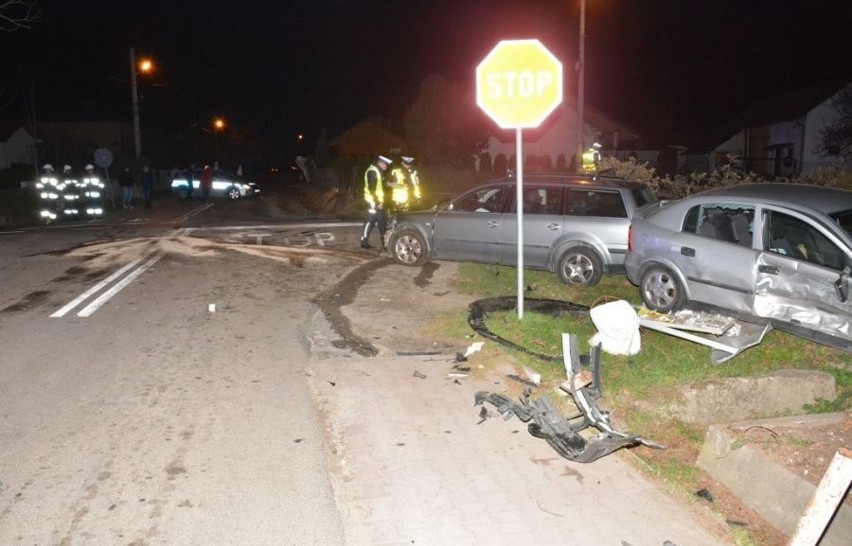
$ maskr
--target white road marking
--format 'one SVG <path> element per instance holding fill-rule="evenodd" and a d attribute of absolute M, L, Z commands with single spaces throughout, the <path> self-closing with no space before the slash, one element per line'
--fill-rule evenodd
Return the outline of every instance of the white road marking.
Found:
<path fill-rule="evenodd" d="M 58 318 L 63 316 L 78 305 L 97 292 L 130 269 L 134 267 L 144 259 L 144 257 L 136 260 L 124 266 L 88 290 L 81 294 L 70 302 L 49 316 L 52 318 Z"/>
<path fill-rule="evenodd" d="M 86 300 L 132 269 L 145 260 L 143 264 L 109 289 L 78 313 L 78 317 L 87 317 L 92 314 L 112 297 L 161 259 L 165 252 L 161 250 L 152 250 L 144 256 L 124 266 L 75 298 L 57 311 L 50 315 L 51 318 L 58 318 L 62 317 Z M 189 234 L 193 228 L 180 228 L 167 238 Z"/>
<path fill-rule="evenodd" d="M 160 251 L 141 266 L 135 270 L 87 306 L 76 315 L 80 317 L 88 317 L 96 311 L 105 303 L 162 258 L 165 253 Z"/>
<path fill-rule="evenodd" d="M 258 230 L 262 229 L 269 230 L 287 230 L 296 229 L 319 228 L 348 227 L 359 227 L 363 225 L 363 222 L 336 222 L 334 223 L 313 223 L 291 224 L 261 225 L 229 226 L 205 227 L 198 227 L 194 229 L 197 231 L 218 231 L 241 230 Z"/>
<path fill-rule="evenodd" d="M 199 206 L 174 220 L 176 222 L 182 222 L 188 219 L 193 216 L 198 214 L 214 205 L 214 203 L 210 202 L 212 203 L 207 203 Z"/>

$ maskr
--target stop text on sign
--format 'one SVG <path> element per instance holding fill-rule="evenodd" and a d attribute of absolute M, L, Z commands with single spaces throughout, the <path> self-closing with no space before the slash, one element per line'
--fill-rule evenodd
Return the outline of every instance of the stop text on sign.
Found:
<path fill-rule="evenodd" d="M 548 88 L 556 83 L 553 73 L 546 71 L 522 71 L 520 72 L 505 72 L 489 74 L 486 78 L 488 97 L 496 99 L 519 97 L 523 98 L 542 97 L 548 92 Z"/>

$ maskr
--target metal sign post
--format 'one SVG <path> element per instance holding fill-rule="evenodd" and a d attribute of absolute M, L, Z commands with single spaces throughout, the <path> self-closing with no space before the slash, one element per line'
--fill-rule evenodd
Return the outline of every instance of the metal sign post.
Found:
<path fill-rule="evenodd" d="M 537 40 L 508 40 L 499 42 L 477 67 L 476 72 L 477 103 L 502 129 L 516 128 L 516 191 L 517 227 L 517 266 L 518 274 L 517 295 L 518 317 L 523 319 L 524 271 L 523 250 L 524 246 L 523 227 L 523 171 L 522 128 L 537 128 L 562 101 L 563 77 L 561 62 Z"/>

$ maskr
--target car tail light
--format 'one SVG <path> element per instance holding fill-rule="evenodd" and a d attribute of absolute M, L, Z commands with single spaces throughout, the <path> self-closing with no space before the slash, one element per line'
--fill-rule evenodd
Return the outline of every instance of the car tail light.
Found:
<path fill-rule="evenodd" d="M 628 229 L 628 233 L 627 250 L 631 251 L 633 246 L 632 239 L 633 238 L 632 225 L 630 225 Z"/>

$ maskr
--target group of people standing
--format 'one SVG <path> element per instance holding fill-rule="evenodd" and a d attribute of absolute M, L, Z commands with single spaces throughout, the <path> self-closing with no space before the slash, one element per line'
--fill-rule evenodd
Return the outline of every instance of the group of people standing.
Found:
<path fill-rule="evenodd" d="M 414 157 L 402 156 L 395 167 L 390 171 L 389 176 L 385 176 L 394 161 L 380 154 L 366 170 L 364 176 L 364 198 L 368 206 L 366 216 L 361 230 L 360 247 L 367 249 L 373 248 L 369 241 L 370 235 L 374 226 L 378 227 L 382 249 L 385 250 L 385 236 L 389 219 L 399 210 L 403 210 L 421 198 L 421 190 L 417 172 L 414 166 Z"/>
<path fill-rule="evenodd" d="M 134 177 L 129 167 L 125 166 L 119 176 L 119 184 L 122 190 L 122 207 L 125 209 L 132 209 L 134 182 Z M 154 177 L 150 168 L 147 164 L 142 167 L 140 179 L 143 201 L 146 209 L 152 209 Z"/>
<path fill-rule="evenodd" d="M 93 164 L 86 164 L 82 173 L 76 174 L 70 165 L 64 165 L 61 174 L 56 173 L 52 164 L 47 163 L 42 166 L 42 173 L 36 184 L 39 201 L 39 217 L 46 223 L 62 220 L 75 220 L 83 218 L 98 218 L 103 216 L 106 185 L 97 173 Z M 121 202 L 124 209 L 133 209 L 134 176 L 129 167 L 125 167 L 119 174 L 118 181 L 122 191 Z M 139 177 L 144 203 L 147 210 L 152 207 L 154 180 L 154 173 L 148 165 L 144 165 Z"/>
<path fill-rule="evenodd" d="M 186 197 L 191 199 L 194 193 L 195 187 L 194 181 L 198 179 L 198 188 L 201 192 L 202 198 L 205 203 L 209 200 L 213 182 L 213 169 L 209 164 L 205 164 L 200 173 L 196 173 L 197 170 L 195 164 L 191 164 L 186 171 L 186 178 L 187 184 L 186 193 Z M 242 168 L 240 165 L 238 176 L 242 176 Z M 172 171 L 176 173 L 180 171 Z"/>
<path fill-rule="evenodd" d="M 40 205 L 39 210 L 39 216 L 43 222 L 48 223 L 60 220 L 77 220 L 81 218 L 96 218 L 103 215 L 102 199 L 105 186 L 95 172 L 94 166 L 90 164 L 86 165 L 81 176 L 74 175 L 71 165 L 64 165 L 62 175 L 55 173 L 53 166 L 48 163 L 42 166 L 42 175 L 36 183 Z"/>

